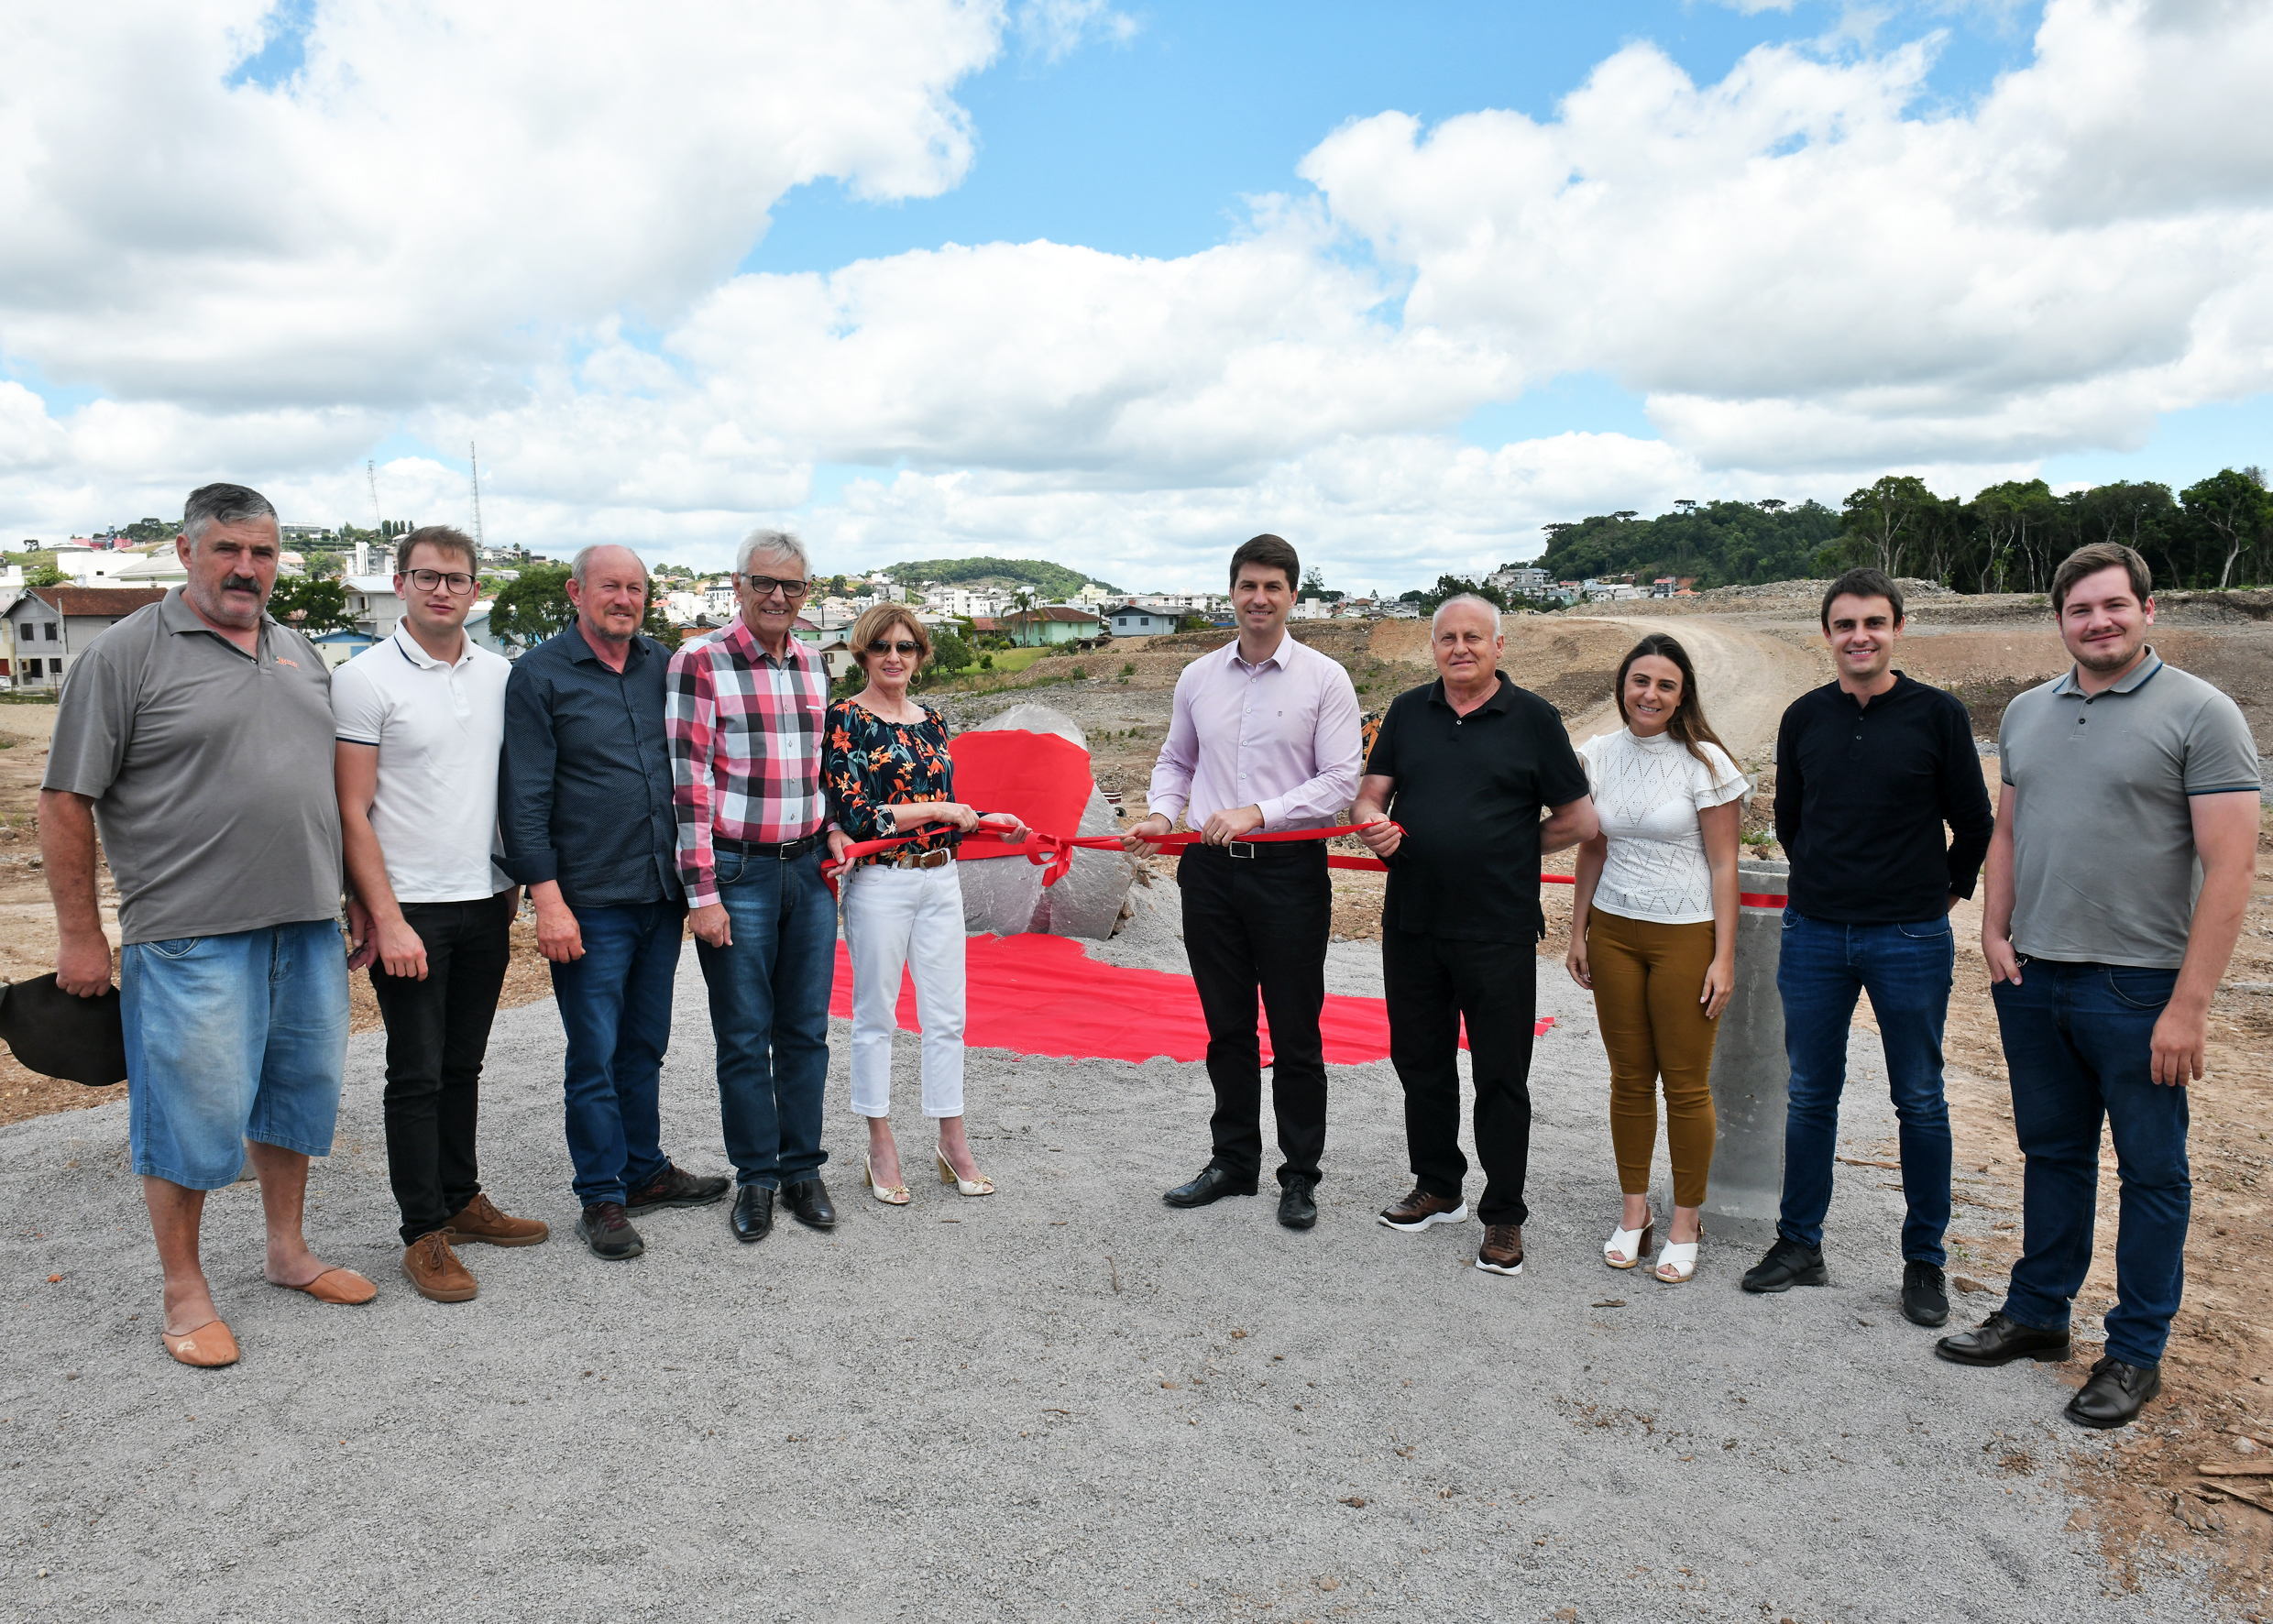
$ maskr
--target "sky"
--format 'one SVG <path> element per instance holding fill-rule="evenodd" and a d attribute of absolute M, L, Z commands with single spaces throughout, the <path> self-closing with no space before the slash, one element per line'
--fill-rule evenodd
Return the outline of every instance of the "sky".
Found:
<path fill-rule="evenodd" d="M 223 477 L 258 487 L 291 523 L 474 522 L 468 449 L 478 446 L 484 539 L 559 555 L 599 539 L 715 569 L 753 524 L 796 529 L 826 572 L 972 554 L 1053 558 L 1135 589 L 1209 587 L 1239 540 L 1274 531 L 1345 590 L 1399 589 L 1535 555 L 1545 522 L 1692 499 L 1839 499 L 1888 471 L 1964 495 L 2004 478 L 2191 480 L 2273 454 L 2273 6 L 2248 0 L 1955 0 L 1209 5 L 1112 0 L 691 0 L 663 10 L 583 0 L 453 7 L 414 0 L 151 0 L 93 7 L 35 2 L 0 15 L 0 537 L 11 545 L 179 511 L 189 488 Z"/>

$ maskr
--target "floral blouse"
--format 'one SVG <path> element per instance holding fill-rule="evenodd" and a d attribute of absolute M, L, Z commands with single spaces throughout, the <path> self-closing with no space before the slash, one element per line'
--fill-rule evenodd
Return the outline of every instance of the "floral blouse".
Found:
<path fill-rule="evenodd" d="M 835 824 L 856 842 L 884 838 L 875 814 L 882 806 L 953 800 L 953 765 L 944 725 L 928 709 L 922 721 L 913 724 L 888 722 L 849 698 L 829 706 L 825 723 L 821 778 Z M 927 823 L 895 850 L 920 852 L 956 847 L 961 832 L 947 823 Z M 858 859 L 855 866 L 879 861 L 879 854 Z"/>

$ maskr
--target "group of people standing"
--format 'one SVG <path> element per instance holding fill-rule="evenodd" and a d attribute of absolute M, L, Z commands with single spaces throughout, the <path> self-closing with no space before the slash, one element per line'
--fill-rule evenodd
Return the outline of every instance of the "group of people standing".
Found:
<path fill-rule="evenodd" d="M 65 992 L 107 993 L 112 967 L 96 905 L 96 829 L 118 887 L 132 1147 L 165 1275 L 163 1344 L 182 1364 L 216 1366 L 239 1356 L 198 1261 L 203 1198 L 253 1160 L 267 1217 L 266 1278 L 333 1305 L 370 1301 L 373 1283 L 314 1256 L 301 1228 L 309 1157 L 328 1154 L 345 1065 L 349 969 L 367 967 L 387 1030 L 384 1116 L 406 1277 L 423 1297 L 459 1302 L 478 1290 L 459 1247 L 543 1243 L 548 1226 L 500 1209 L 478 1175 L 478 1081 L 524 891 L 566 1034 L 563 1099 L 580 1241 L 601 1259 L 640 1256 L 639 1214 L 726 1201 L 737 1241 L 765 1239 L 780 1205 L 808 1228 L 834 1227 L 821 1137 L 839 915 L 853 973 L 851 1108 L 867 1123 L 864 1188 L 887 1206 L 912 1199 L 889 1119 L 892 1039 L 903 970 L 916 985 L 931 1168 L 963 1197 L 992 1194 L 962 1123 L 963 928 L 956 844 L 982 825 L 1019 840 L 1019 818 L 958 801 L 944 725 L 907 692 L 931 645 L 910 609 L 879 604 L 853 630 L 864 689 L 832 705 L 821 660 L 792 634 L 813 570 L 796 537 L 754 530 L 737 554 L 734 622 L 672 651 L 646 635 L 647 571 L 628 548 L 587 547 L 571 568 L 572 622 L 511 664 L 465 636 L 478 576 L 473 543 L 444 526 L 405 534 L 395 557 L 402 623 L 332 675 L 305 637 L 265 614 L 281 545 L 273 506 L 243 486 L 193 491 L 177 545 L 189 582 L 98 638 L 67 678 L 40 805 Z M 1289 543 L 1261 534 L 1231 558 L 1235 639 L 1184 668 L 1133 851 L 1187 825 L 1201 835 L 1179 863 L 1184 938 L 1209 1036 L 1211 1158 L 1163 1200 L 1183 1209 L 1258 1191 L 1262 1165 L 1260 1004 L 1269 1027 L 1281 1224 L 1315 1224 L 1329 1092 L 1320 1027 L 1332 899 L 1323 842 L 1255 839 L 1351 824 L 1389 869 L 1381 947 L 1393 1065 L 1403 1087 L 1412 1190 L 1378 1217 L 1404 1233 L 1466 1220 L 1457 1047 L 1470 1051 L 1483 1271 L 1521 1272 L 1542 857 L 1578 848 L 1569 973 L 1594 993 L 1610 1067 L 1609 1136 L 1624 1202 L 1602 1257 L 1676 1286 L 1695 1277 L 1716 1134 L 1709 1074 L 1718 1021 L 1735 987 L 1738 824 L 1751 785 L 1708 725 L 1693 664 L 1675 638 L 1644 637 L 1620 664 L 1614 690 L 1623 728 L 1574 749 L 1554 708 L 1500 674 L 1501 620 L 1480 598 L 1447 599 L 1430 628 L 1439 679 L 1392 702 L 1368 752 L 1348 674 L 1287 631 L 1301 566 Z M 1938 1351 L 1965 1364 L 2066 1356 L 2068 1311 L 2089 1263 L 2100 1122 L 2114 1120 L 2125 1208 L 2107 1355 L 2069 1410 L 2083 1425 L 2121 1425 L 2149 1398 L 2179 1292 L 2187 1209 L 2185 1083 L 2202 1074 L 2205 1012 L 2237 935 L 2255 861 L 2257 759 L 2234 702 L 2153 654 L 2150 577 L 2135 552 L 2103 545 L 2068 559 L 2051 598 L 2076 668 L 2006 712 L 2002 805 L 1993 818 L 1963 707 L 1893 669 L 1903 597 L 1875 570 L 1842 576 L 1821 604 L 1837 680 L 1792 704 L 1778 732 L 1775 828 L 1793 863 L 1778 974 L 1792 1081 L 1778 1238 L 1742 1282 L 1756 1293 L 1821 1284 L 1839 1104 L 1857 997 L 1872 1001 L 1901 1133 L 1905 1315 L 1943 1324 L 1951 1148 L 1940 1061 L 1955 949 L 1948 914 L 1989 861 L 1985 940 L 2028 1175 L 2024 1254 L 2004 1309 Z M 708 992 L 728 1176 L 683 1170 L 662 1147 L 660 1086 L 682 939 L 691 931 Z M 1675 1191 L 1662 1246 L 1648 1190 L 1662 1089 Z"/>

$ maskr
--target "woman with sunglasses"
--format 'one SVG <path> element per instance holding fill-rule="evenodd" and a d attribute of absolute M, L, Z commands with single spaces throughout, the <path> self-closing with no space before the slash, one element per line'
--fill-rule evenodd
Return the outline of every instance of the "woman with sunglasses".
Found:
<path fill-rule="evenodd" d="M 942 722 L 908 695 L 908 685 L 931 652 L 928 636 L 906 606 L 884 602 L 861 615 L 851 646 L 868 680 L 862 691 L 830 707 L 824 727 L 822 779 L 837 829 L 853 842 L 913 835 L 889 850 L 840 863 L 848 950 L 852 965 L 851 1104 L 869 1125 L 865 1183 L 878 1202 L 902 1206 L 911 1200 L 888 1121 L 893 1040 L 903 966 L 912 974 L 921 1027 L 922 1111 L 939 1124 L 933 1160 L 941 1180 L 971 1198 L 993 1193 L 995 1186 L 976 1167 L 963 1122 L 964 915 L 953 854 L 961 836 L 986 819 L 990 826 L 1023 836 L 1025 825 L 1012 814 L 983 815 L 954 799 L 954 765 Z"/>

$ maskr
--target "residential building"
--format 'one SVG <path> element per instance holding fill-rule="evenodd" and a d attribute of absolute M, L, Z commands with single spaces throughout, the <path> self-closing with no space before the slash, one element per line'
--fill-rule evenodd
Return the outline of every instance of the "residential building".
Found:
<path fill-rule="evenodd" d="M 1078 606 L 1097 609 L 1112 600 L 1115 595 L 1103 587 L 1093 582 L 1088 582 L 1073 596 L 1071 601 Z"/>
<path fill-rule="evenodd" d="M 175 546 L 170 543 L 158 546 L 146 554 L 115 554 L 119 565 L 115 576 L 114 585 L 130 587 L 160 587 L 186 584 L 188 576 Z"/>
<path fill-rule="evenodd" d="M 823 642 L 817 649 L 829 681 L 833 684 L 842 680 L 845 675 L 859 667 L 851 644 L 845 637 L 839 635 Z"/>
<path fill-rule="evenodd" d="M 1527 596 L 1543 596 L 1553 584 L 1550 575 L 1543 568 L 1532 566 L 1510 566 L 1493 573 L 1488 580 L 1505 594 Z"/>
<path fill-rule="evenodd" d="M 1094 640 L 1104 634 L 1104 622 L 1090 610 L 1061 605 L 1048 605 L 999 617 L 1005 633 L 1016 646 L 1052 646 Z"/>
<path fill-rule="evenodd" d="M 1176 631 L 1180 616 L 1175 611 L 1151 608 L 1129 600 L 1104 610 L 1111 635 L 1115 637 L 1164 634 Z"/>
<path fill-rule="evenodd" d="M 10 686 L 18 690 L 50 690 L 59 687 L 71 664 L 101 632 L 140 608 L 161 600 L 166 595 L 162 589 L 58 587 L 29 589 L 6 609 L 5 617 Z"/>
<path fill-rule="evenodd" d="M 389 638 L 402 617 L 403 604 L 394 591 L 392 575 L 357 574 L 346 577 L 342 583 L 346 596 L 346 613 L 357 628 L 376 642 Z"/>

